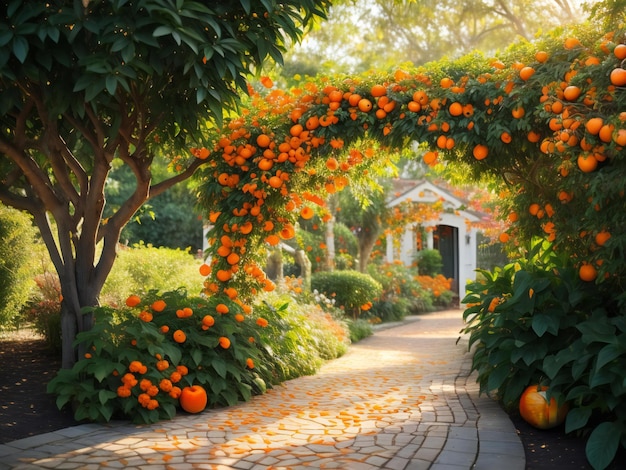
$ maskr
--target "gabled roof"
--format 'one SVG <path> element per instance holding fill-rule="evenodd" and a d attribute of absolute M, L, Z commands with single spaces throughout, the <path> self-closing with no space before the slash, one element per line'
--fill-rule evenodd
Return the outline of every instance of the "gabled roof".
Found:
<path fill-rule="evenodd" d="M 433 182 L 425 179 L 418 180 L 400 179 L 392 180 L 392 195 L 387 204 L 390 208 L 407 200 L 418 203 L 433 203 L 439 201 L 443 201 L 444 209 L 452 211 L 459 211 L 459 216 L 467 219 L 473 222 L 482 219 L 485 215 L 468 209 L 469 203 L 460 193 L 446 183 L 442 181 Z"/>

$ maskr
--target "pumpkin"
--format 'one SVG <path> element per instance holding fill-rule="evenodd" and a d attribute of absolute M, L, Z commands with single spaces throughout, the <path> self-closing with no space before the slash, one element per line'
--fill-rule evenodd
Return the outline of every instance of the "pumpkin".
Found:
<path fill-rule="evenodd" d="M 201 385 L 191 385 L 183 388 L 179 398 L 179 402 L 182 409 L 189 413 L 198 413 L 204 410 L 206 407 L 208 399 L 206 390 Z"/>
<path fill-rule="evenodd" d="M 535 384 L 527 387 L 520 398 L 519 411 L 522 418 L 531 425 L 539 429 L 549 429 L 558 426 L 564 421 L 570 407 L 565 403 L 559 407 L 553 396 L 548 403 L 546 395 L 548 387 Z"/>

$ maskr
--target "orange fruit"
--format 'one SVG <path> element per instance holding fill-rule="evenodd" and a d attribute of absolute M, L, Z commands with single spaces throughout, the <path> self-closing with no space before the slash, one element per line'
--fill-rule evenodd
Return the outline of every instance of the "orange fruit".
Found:
<path fill-rule="evenodd" d="M 525 114 L 525 109 L 521 106 L 518 107 L 513 109 L 512 112 L 512 116 L 517 119 L 518 119 L 522 118 Z"/>
<path fill-rule="evenodd" d="M 614 48 L 613 52 L 615 56 L 616 57 L 620 60 L 626 59 L 626 44 L 619 44 Z"/>
<path fill-rule="evenodd" d="M 477 160 L 481 160 L 487 157 L 488 153 L 488 147 L 484 145 L 480 144 L 478 144 L 474 147 L 473 151 L 473 155 Z"/>
<path fill-rule="evenodd" d="M 303 207 L 300 213 L 300 215 L 303 219 L 308 220 L 310 219 L 314 216 L 314 212 L 312 208 L 308 206 L 304 206 L 306 207 Z"/>
<path fill-rule="evenodd" d="M 229 313 L 229 309 L 228 306 L 222 303 L 218 303 L 215 308 L 217 313 L 219 313 L 223 315 Z"/>
<path fill-rule="evenodd" d="M 186 340 L 186 335 L 182 330 L 178 329 L 173 334 L 173 340 L 178 343 L 184 343 Z"/>
<path fill-rule="evenodd" d="M 532 203 L 529 207 L 529 212 L 531 215 L 536 216 L 538 213 L 540 209 L 540 205 L 536 203 Z"/>
<path fill-rule="evenodd" d="M 379 97 L 383 96 L 387 94 L 387 89 L 385 86 L 378 84 L 374 85 L 373 85 L 370 91 L 371 95 L 374 97 Z"/>
<path fill-rule="evenodd" d="M 597 135 L 602 127 L 604 123 L 603 119 L 600 117 L 595 117 L 590 119 L 585 123 L 585 127 L 587 131 L 588 132 L 593 135 Z"/>
<path fill-rule="evenodd" d="M 513 140 L 512 139 L 511 135 L 507 132 L 506 131 L 502 133 L 500 137 L 502 141 L 503 142 L 508 144 L 509 143 Z"/>
<path fill-rule="evenodd" d="M 232 275 L 232 271 L 228 270 L 223 270 L 221 269 L 216 272 L 216 277 L 219 281 L 224 282 L 226 282 L 231 279 Z"/>
<path fill-rule="evenodd" d="M 229 265 L 236 265 L 239 261 L 240 260 L 240 256 L 236 253 L 233 252 L 228 255 L 226 259 Z"/>
<path fill-rule="evenodd" d="M 318 116 L 313 116 L 309 117 L 305 123 L 305 127 L 309 130 L 313 130 L 319 127 L 320 122 Z"/>
<path fill-rule="evenodd" d="M 580 96 L 582 91 L 581 90 L 578 86 L 571 85 L 566 87 L 563 91 L 563 95 L 566 100 L 571 101 L 575 101 Z"/>
<path fill-rule="evenodd" d="M 511 212 L 510 214 L 509 212 L 508 218 L 509 222 L 511 222 L 512 223 L 517 221 L 518 219 L 518 214 L 515 212 Z"/>
<path fill-rule="evenodd" d="M 618 131 L 614 134 L 613 139 L 617 145 L 622 147 L 626 146 L 626 129 L 618 129 Z"/>
<path fill-rule="evenodd" d="M 265 134 L 261 134 L 257 137 L 256 141 L 258 146 L 264 148 L 268 147 L 270 145 L 271 141 L 270 137 Z"/>
<path fill-rule="evenodd" d="M 581 280 L 588 282 L 594 281 L 596 279 L 597 275 L 597 271 L 594 266 L 593 266 L 589 264 L 583 264 L 579 269 L 579 276 Z"/>
<path fill-rule="evenodd" d="M 428 165 L 433 165 L 436 161 L 438 156 L 436 152 L 431 151 L 424 153 L 423 158 L 424 162 Z"/>
<path fill-rule="evenodd" d="M 599 232 L 598 232 L 595 237 L 595 243 L 602 247 L 611 236 L 611 234 L 607 231 L 603 230 Z"/>
<path fill-rule="evenodd" d="M 600 140 L 606 143 L 610 143 L 612 141 L 613 133 L 615 126 L 612 124 L 607 124 L 603 125 L 598 134 Z"/>
<path fill-rule="evenodd" d="M 454 84 L 453 80 L 447 77 L 440 79 L 440 84 L 441 88 L 449 88 L 453 86 Z"/>
<path fill-rule="evenodd" d="M 593 172 L 597 167 L 598 162 L 596 158 L 592 155 L 582 155 L 577 158 L 577 163 L 580 170 L 587 173 L 589 172 Z"/>
<path fill-rule="evenodd" d="M 526 81 L 531 78 L 534 73 L 535 73 L 535 69 L 530 66 L 526 66 L 521 69 L 519 73 L 522 80 Z"/>
<path fill-rule="evenodd" d="M 230 339 L 224 336 L 223 336 L 219 338 L 219 344 L 223 349 L 227 349 L 229 348 L 231 344 Z"/>
<path fill-rule="evenodd" d="M 547 52 L 543 51 L 539 51 L 535 54 L 535 58 L 538 62 L 543 63 L 547 61 L 548 57 L 548 56 Z"/>
<path fill-rule="evenodd" d="M 573 49 L 573 48 L 581 46 L 581 45 L 580 41 L 576 38 L 571 37 L 566 39 L 564 43 L 564 47 L 567 49 Z"/>
<path fill-rule="evenodd" d="M 302 125 L 300 124 L 294 124 L 290 129 L 290 134 L 295 137 L 299 136 L 303 131 L 304 130 Z"/>
<path fill-rule="evenodd" d="M 166 306 L 166 303 L 162 300 L 156 300 L 152 305 L 151 307 L 153 311 L 158 312 L 160 312 L 164 310 Z"/>
<path fill-rule="evenodd" d="M 535 143 L 539 142 L 539 141 L 541 138 L 540 134 L 536 132 L 531 130 L 530 132 L 529 130 L 527 137 L 530 142 Z"/>
<path fill-rule="evenodd" d="M 348 104 L 349 102 L 350 106 L 354 107 L 358 106 L 359 101 L 362 99 L 361 95 L 354 93 L 350 95 L 348 99 Z"/>
<path fill-rule="evenodd" d="M 414 101 L 410 101 L 407 105 L 407 107 L 409 111 L 417 113 L 418 112 L 421 110 L 421 106 L 418 102 Z"/>
<path fill-rule="evenodd" d="M 136 295 L 132 294 L 134 295 L 130 295 L 126 300 L 126 305 L 131 308 L 137 306 L 141 301 L 140 297 Z"/>
<path fill-rule="evenodd" d="M 618 67 L 613 70 L 610 75 L 610 80 L 613 85 L 618 86 L 626 86 L 626 69 L 625 69 Z"/>
<path fill-rule="evenodd" d="M 373 106 L 371 101 L 367 99 L 363 98 L 364 99 L 359 100 L 358 105 L 359 110 L 363 112 L 370 112 Z"/>
<path fill-rule="evenodd" d="M 199 268 L 200 275 L 207 277 L 211 272 L 211 268 L 208 264 L 204 263 Z"/>
<path fill-rule="evenodd" d="M 339 164 L 336 158 L 332 157 L 329 157 L 326 161 L 326 166 L 329 170 L 334 171 L 338 169 L 339 165 Z"/>
<path fill-rule="evenodd" d="M 499 235 L 499 241 L 502 243 L 507 243 L 510 239 L 510 237 L 508 233 L 504 232 Z"/>
<path fill-rule="evenodd" d="M 458 102 L 454 102 L 450 104 L 448 111 L 449 111 L 450 115 L 455 116 L 459 116 L 463 114 L 463 106 Z"/>

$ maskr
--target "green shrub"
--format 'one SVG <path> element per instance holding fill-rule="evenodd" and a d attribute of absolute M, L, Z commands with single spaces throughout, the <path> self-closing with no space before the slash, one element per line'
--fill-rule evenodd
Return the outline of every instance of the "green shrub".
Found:
<path fill-rule="evenodd" d="M 171 418 L 177 413 L 178 397 L 182 388 L 194 384 L 202 385 L 208 393 L 209 407 L 233 405 L 240 400 L 248 400 L 252 394 L 264 392 L 271 377 L 272 364 L 266 364 L 259 348 L 259 331 L 266 323 L 244 316 L 243 307 L 224 295 L 207 298 L 188 296 L 182 289 L 159 295 L 155 292 L 149 292 L 132 308 L 123 307 L 121 315 L 108 307 L 94 308 L 96 322 L 92 330 L 78 334 L 76 344 L 81 344 L 87 353 L 70 369 L 62 369 L 48 385 L 48 391 L 57 395 L 57 405 L 61 407 L 69 403 L 75 406 L 75 420 L 108 421 L 115 417 L 124 417 L 140 423 L 150 423 Z M 224 314 L 223 305 L 229 311 Z"/>
<path fill-rule="evenodd" d="M 571 409 L 566 419 L 566 433 L 592 427 L 586 450 L 588 459 L 594 468 L 605 468 L 612 460 L 620 443 L 626 442 L 626 385 L 622 368 L 626 360 L 626 312 L 615 303 L 608 303 L 609 293 L 601 291 L 605 285 L 581 281 L 577 271 L 566 257 L 557 258 L 548 245 L 537 244 L 531 249 L 528 258 L 491 271 L 481 271 L 481 280 L 468 285 L 468 294 L 463 301 L 468 307 L 464 314 L 471 345 L 475 346 L 472 367 L 477 371 L 481 392 L 497 391 L 506 407 L 514 407 L 526 385 L 537 383 L 548 385 L 552 396 L 569 402 Z"/>
<path fill-rule="evenodd" d="M 426 249 L 419 252 L 416 257 L 416 261 L 418 268 L 419 275 L 437 276 L 436 275 L 441 273 L 443 266 L 442 256 L 438 250 L 430 249 Z"/>
<path fill-rule="evenodd" d="M 177 412 L 180 389 L 197 383 L 205 388 L 209 397 L 209 407 L 229 406 L 265 391 L 268 386 L 302 375 L 314 374 L 324 361 L 345 354 L 349 341 L 347 327 L 316 305 L 298 305 L 289 298 L 269 295 L 248 314 L 241 304 L 223 295 L 206 298 L 188 296 L 183 289 L 160 294 L 153 290 L 140 298 L 135 306 L 116 309 L 105 307 L 94 309 L 96 323 L 92 330 L 78 334 L 77 341 L 87 353 L 70 369 L 64 369 L 49 383 L 48 391 L 57 395 L 57 406 L 62 407 L 70 403 L 74 406 L 76 420 L 107 421 L 113 418 L 127 418 L 139 423 L 149 423 L 172 418 Z M 184 340 L 180 340 L 178 330 L 183 332 Z"/>
<path fill-rule="evenodd" d="M 189 251 L 162 247 L 158 248 L 140 243 L 120 250 L 113 268 L 103 288 L 100 300 L 102 304 L 113 306 L 123 304 L 125 298 L 131 294 L 145 294 L 149 289 L 163 292 L 179 288 L 183 288 L 191 293 L 200 293 L 203 279 L 199 274 L 198 269 L 202 261 L 197 259 Z"/>
<path fill-rule="evenodd" d="M 44 337 L 48 346 L 53 353 L 60 353 L 62 344 L 61 329 L 61 288 L 58 276 L 54 273 L 46 272 L 35 277 L 35 283 L 38 291 L 33 294 L 23 310 L 24 319 L 30 323 L 38 333 Z"/>
<path fill-rule="evenodd" d="M 354 319 L 348 322 L 351 343 L 355 343 L 373 334 L 373 329 L 371 323 L 364 319 L 358 318 L 360 319 Z"/>
<path fill-rule="evenodd" d="M 324 361 L 341 356 L 346 352 L 349 339 L 348 327 L 316 304 L 300 304 L 288 295 L 266 294 L 263 302 L 255 306 L 253 316 L 260 316 L 268 320 L 268 326 L 260 331 L 261 341 L 264 347 L 266 362 L 271 365 L 273 383 L 279 383 L 299 376 L 315 374 Z"/>
<path fill-rule="evenodd" d="M 21 212 L 0 204 L 0 300 L 0 331 L 4 329 L 12 329 L 18 327 L 21 321 L 21 312 L 28 299 L 31 292 L 34 287 L 30 262 L 34 246 L 35 232 L 29 217 Z"/>
<path fill-rule="evenodd" d="M 384 322 L 401 320 L 413 311 L 417 310 L 423 299 L 430 296 L 415 279 L 415 270 L 408 267 L 401 263 L 385 263 L 381 264 L 369 264 L 368 269 L 369 274 L 381 284 L 382 290 L 380 297 L 373 304 L 372 308 L 365 313 L 364 317 L 378 318 Z"/>
<path fill-rule="evenodd" d="M 378 282 L 369 275 L 355 271 L 343 270 L 344 271 L 321 272 L 315 273 L 312 277 L 311 284 L 311 288 L 320 292 L 326 296 L 335 300 L 335 305 L 343 310 L 349 315 L 355 318 L 359 315 L 362 306 L 367 305 L 377 299 L 382 292 L 382 288 L 379 282 Z"/>

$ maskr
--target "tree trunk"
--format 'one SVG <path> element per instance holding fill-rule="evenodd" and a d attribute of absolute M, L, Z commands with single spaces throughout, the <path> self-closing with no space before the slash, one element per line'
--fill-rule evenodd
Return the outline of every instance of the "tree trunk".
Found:
<path fill-rule="evenodd" d="M 359 271 L 366 274 L 369 260 L 370 257 L 381 230 L 374 230 L 371 228 L 362 230 L 359 234 L 358 240 L 359 244 Z"/>
<path fill-rule="evenodd" d="M 334 230 L 335 218 L 333 215 L 326 224 L 325 236 L 326 250 L 326 270 L 333 271 L 335 267 L 335 245 Z"/>

